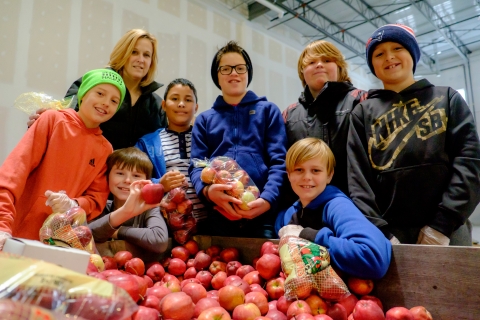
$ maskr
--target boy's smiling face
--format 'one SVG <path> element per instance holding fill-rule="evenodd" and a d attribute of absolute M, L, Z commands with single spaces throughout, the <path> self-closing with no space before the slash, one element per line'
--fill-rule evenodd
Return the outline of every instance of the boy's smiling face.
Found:
<path fill-rule="evenodd" d="M 406 88 L 415 82 L 413 72 L 413 59 L 408 50 L 398 43 L 394 42 L 384 42 L 376 46 L 372 55 L 372 64 L 374 68 L 376 76 L 383 82 L 385 89 L 391 90 L 399 92 Z"/>
<path fill-rule="evenodd" d="M 168 129 L 178 132 L 182 132 L 188 130 L 192 122 L 194 115 L 198 108 L 193 90 L 189 86 L 177 84 L 175 86 L 171 87 L 167 94 L 167 99 L 162 101 L 162 107 L 165 112 L 168 119 Z"/>
<path fill-rule="evenodd" d="M 218 70 L 218 81 L 221 88 L 223 97 L 226 102 L 232 104 L 238 104 L 245 95 L 247 91 L 248 77 L 248 71 L 243 74 L 238 74 L 236 70 L 232 70 L 232 73 L 228 75 L 222 75 Z M 230 66 L 245 65 L 246 61 L 241 54 L 234 52 L 225 53 L 220 59 L 219 66 Z"/>
<path fill-rule="evenodd" d="M 334 60 L 326 56 L 320 56 L 316 55 L 318 56 L 313 56 L 308 59 L 304 68 L 303 67 L 303 72 L 304 78 L 314 98 L 315 98 L 322 89 L 327 81 L 337 81 L 338 77 L 338 66 Z"/>
<path fill-rule="evenodd" d="M 130 186 L 134 181 L 146 179 L 146 174 L 135 169 L 128 169 L 124 167 L 117 165 L 113 165 L 108 177 L 109 188 L 114 197 L 115 201 L 125 202 L 130 194 Z"/>
<path fill-rule="evenodd" d="M 293 190 L 297 195 L 304 208 L 319 195 L 324 191 L 326 187 L 330 182 L 333 176 L 333 171 L 330 173 L 327 172 L 327 164 L 324 158 L 318 156 L 311 159 L 295 165 L 292 171 L 287 173 Z"/>
<path fill-rule="evenodd" d="M 83 121 L 87 128 L 96 128 L 102 123 L 107 121 L 112 118 L 118 108 L 120 100 L 120 91 L 114 85 L 103 83 L 91 88 L 82 98 L 79 109 L 78 114 Z"/>

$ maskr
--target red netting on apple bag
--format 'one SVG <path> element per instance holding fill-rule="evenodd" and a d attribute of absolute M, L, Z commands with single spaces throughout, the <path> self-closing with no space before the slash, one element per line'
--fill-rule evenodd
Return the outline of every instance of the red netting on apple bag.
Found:
<path fill-rule="evenodd" d="M 58 212 L 50 214 L 44 222 L 39 232 L 40 241 L 46 244 L 65 247 L 67 246 L 86 251 L 90 253 L 95 253 L 95 246 L 92 233 L 87 224 L 86 212 L 80 207 L 75 207 L 63 213 Z"/>
<path fill-rule="evenodd" d="M 207 184 L 223 184 L 232 185 L 232 189 L 225 192 L 231 196 L 236 198 L 242 201 L 242 205 L 239 206 L 243 210 L 250 210 L 247 204 L 252 201 L 256 200 L 260 196 L 260 192 L 256 185 L 245 170 L 243 170 L 235 160 L 226 156 L 218 156 L 208 160 L 192 159 L 193 163 L 195 167 L 203 167 L 201 174 L 201 180 Z"/>
<path fill-rule="evenodd" d="M 314 288 L 322 298 L 330 300 L 337 300 L 343 295 L 349 291 L 347 286 L 330 265 L 330 256 L 326 248 L 310 241 L 293 236 L 285 236 L 280 239 L 279 246 L 279 250 L 282 266 L 282 270 L 287 277 L 285 281 L 285 297 L 290 300 L 306 298 L 310 293 Z"/>
<path fill-rule="evenodd" d="M 197 230 L 196 224 L 197 226 L 196 220 L 192 213 L 193 211 L 193 205 L 192 201 L 188 199 L 186 194 L 187 186 L 181 186 L 183 187 L 178 187 L 171 190 L 165 194 L 160 204 L 160 209 L 171 231 L 174 238 L 179 244 L 183 244 L 190 240 Z"/>

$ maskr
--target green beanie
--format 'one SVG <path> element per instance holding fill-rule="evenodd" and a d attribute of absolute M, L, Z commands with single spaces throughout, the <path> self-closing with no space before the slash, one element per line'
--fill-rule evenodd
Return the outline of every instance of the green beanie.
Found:
<path fill-rule="evenodd" d="M 82 82 L 78 90 L 77 95 L 78 102 L 79 106 L 83 97 L 89 90 L 98 85 L 104 83 L 113 85 L 119 89 L 120 93 L 120 101 L 117 110 L 119 109 L 124 99 L 126 92 L 126 88 L 123 80 L 121 76 L 116 72 L 112 70 L 106 69 L 96 69 L 88 72 L 82 77 Z"/>

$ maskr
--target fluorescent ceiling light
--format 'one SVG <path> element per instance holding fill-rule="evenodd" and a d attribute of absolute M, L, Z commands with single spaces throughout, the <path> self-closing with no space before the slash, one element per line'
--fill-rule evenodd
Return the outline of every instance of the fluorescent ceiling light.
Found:
<path fill-rule="evenodd" d="M 279 7 L 272 3 L 267 0 L 257 0 L 255 1 L 275 12 L 278 13 L 278 17 L 279 19 L 282 18 L 285 12 Z"/>

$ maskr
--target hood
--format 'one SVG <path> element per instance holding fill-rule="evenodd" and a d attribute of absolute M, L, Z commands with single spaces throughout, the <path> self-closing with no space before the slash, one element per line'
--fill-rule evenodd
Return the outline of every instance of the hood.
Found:
<path fill-rule="evenodd" d="M 258 97 L 254 92 L 249 90 L 237 106 L 237 107 L 241 107 L 252 104 L 255 104 L 261 101 L 267 101 L 266 97 L 264 96 Z M 212 108 L 216 109 L 220 108 L 231 107 L 231 105 L 225 102 L 222 95 L 219 95 L 214 103 L 213 107 Z"/>
<path fill-rule="evenodd" d="M 70 108 L 65 108 L 67 109 L 59 110 L 59 112 L 65 113 L 65 116 L 73 123 L 79 127 L 89 131 L 91 133 L 95 135 L 102 135 L 102 131 L 100 128 L 100 126 L 96 128 L 87 128 L 83 121 L 75 110 Z"/>
<path fill-rule="evenodd" d="M 419 90 L 430 87 L 433 87 L 434 85 L 430 83 L 427 79 L 422 79 L 420 80 L 415 82 L 415 83 L 401 91 L 402 92 L 396 93 L 395 91 L 383 89 L 373 89 L 368 91 L 368 98 L 370 99 L 384 97 L 388 95 L 389 96 L 398 95 L 396 94 L 405 95 L 409 95 L 410 93 L 414 93 L 418 91 Z"/>

